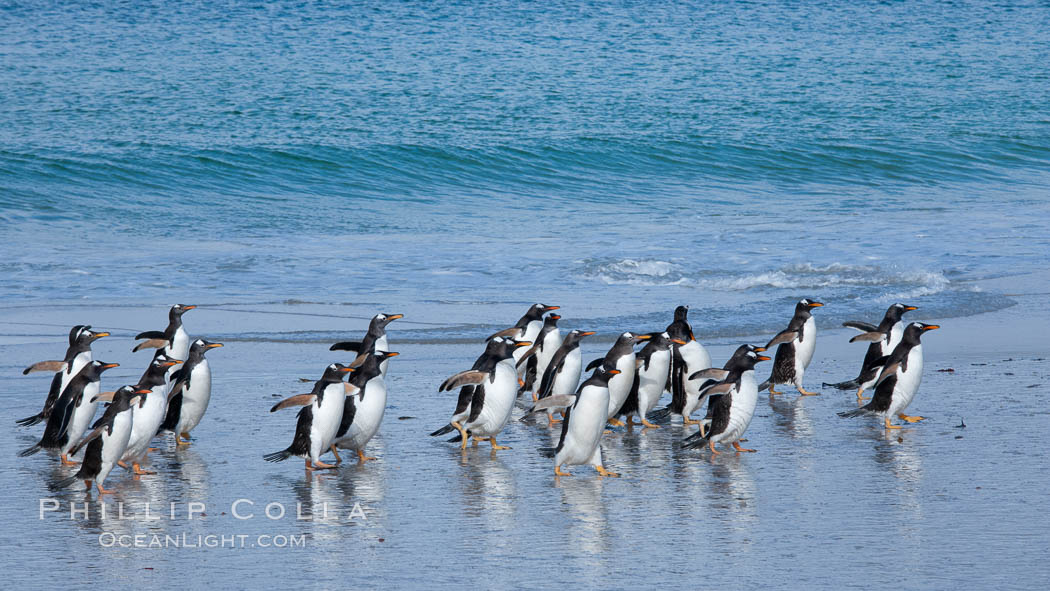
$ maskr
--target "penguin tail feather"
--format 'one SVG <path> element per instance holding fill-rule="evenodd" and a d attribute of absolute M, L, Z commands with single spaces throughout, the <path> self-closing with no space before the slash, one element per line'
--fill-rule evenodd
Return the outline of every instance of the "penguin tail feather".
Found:
<path fill-rule="evenodd" d="M 763 390 L 767 389 L 771 386 L 773 385 L 772 380 L 772 378 L 769 379 L 763 382 L 758 386 L 758 390 L 761 392 Z"/>
<path fill-rule="evenodd" d="M 462 439 L 461 435 L 458 432 L 456 435 L 451 438 L 446 441 L 448 442 L 460 442 Z"/>
<path fill-rule="evenodd" d="M 849 380 L 837 383 L 821 383 L 825 387 L 832 387 L 841 390 L 846 390 L 855 389 L 859 388 L 860 384 L 856 379 L 851 379 L 853 380 Z"/>
<path fill-rule="evenodd" d="M 263 459 L 269 462 L 278 462 L 283 461 L 289 458 L 292 454 L 290 449 L 286 449 L 278 452 L 271 453 L 264 456 L 263 455 Z"/>
<path fill-rule="evenodd" d="M 35 415 L 21 419 L 16 421 L 16 424 L 20 426 L 29 426 L 37 424 L 44 420 L 42 413 L 40 413 Z"/>
<path fill-rule="evenodd" d="M 33 455 L 42 450 L 42 446 L 38 443 L 22 450 L 18 453 L 18 457 L 28 457 Z"/>
<path fill-rule="evenodd" d="M 699 437 L 699 433 L 697 433 L 683 441 L 680 448 L 687 449 L 695 449 L 707 445 L 709 438 L 708 436 Z"/>
<path fill-rule="evenodd" d="M 545 457 L 550 458 L 554 458 L 557 452 L 557 448 L 553 447 L 541 447 L 537 450 Z"/>
<path fill-rule="evenodd" d="M 448 425 L 442 427 L 435 431 L 430 434 L 430 436 L 438 436 L 446 434 L 456 430 L 451 424 L 446 424 Z"/>
<path fill-rule="evenodd" d="M 48 489 L 52 492 L 56 492 L 63 489 L 67 488 L 75 483 L 79 479 L 76 475 L 56 481 L 48 485 Z"/>
<path fill-rule="evenodd" d="M 850 418 L 867 415 L 875 414 L 873 410 L 868 409 L 866 405 L 858 408 L 847 411 L 836 413 L 841 417 L 846 418 Z"/>
<path fill-rule="evenodd" d="M 669 422 L 672 414 L 671 406 L 668 406 L 663 408 L 657 409 L 649 413 L 647 420 L 659 424 L 663 424 Z"/>

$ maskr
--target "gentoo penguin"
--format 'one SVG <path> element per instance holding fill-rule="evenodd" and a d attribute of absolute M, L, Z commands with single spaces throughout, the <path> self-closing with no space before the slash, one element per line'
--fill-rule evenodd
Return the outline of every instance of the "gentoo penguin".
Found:
<path fill-rule="evenodd" d="M 519 396 L 526 392 L 534 390 L 555 353 L 562 343 L 562 337 L 556 323 L 562 316 L 555 314 L 550 314 L 544 318 L 543 326 L 534 340 L 532 355 L 526 356 L 521 360 L 525 365 L 525 370 L 522 378 L 524 382 L 519 390 Z M 535 401 L 537 397 L 534 391 L 533 400 Z"/>
<path fill-rule="evenodd" d="M 754 374 L 754 367 L 759 362 L 771 359 L 752 351 L 748 351 L 729 372 L 726 378 L 719 384 L 709 388 L 709 396 L 720 395 L 714 404 L 710 428 L 704 434 L 698 433 L 686 439 L 683 447 L 688 449 L 708 445 L 713 454 L 719 454 L 714 445 L 721 443 L 732 444 L 737 452 L 753 452 L 757 450 L 741 448 L 739 441 L 747 429 L 753 417 L 757 401 L 758 388 Z"/>
<path fill-rule="evenodd" d="M 68 487 L 78 480 L 83 480 L 90 491 L 93 481 L 102 495 L 114 492 L 103 488 L 104 481 L 124 452 L 132 431 L 132 407 L 138 404 L 140 396 L 146 395 L 149 390 L 135 388 L 131 386 L 123 386 L 112 395 L 112 402 L 108 405 L 101 418 L 94 423 L 92 431 L 70 449 L 70 456 L 86 446 L 83 463 L 75 475 L 52 484 L 49 489 L 53 491 Z"/>
<path fill-rule="evenodd" d="M 48 418 L 43 436 L 37 444 L 20 452 L 18 456 L 23 457 L 35 454 L 42 449 L 59 449 L 62 464 L 71 465 L 76 463 L 68 459 L 68 451 L 77 444 L 94 419 L 97 402 L 93 399 L 99 394 L 100 374 L 108 369 L 120 366 L 115 363 L 106 363 L 93 360 L 84 366 L 62 391 Z"/>
<path fill-rule="evenodd" d="M 348 392 L 344 405 L 342 417 L 332 450 L 335 455 L 337 464 L 341 462 L 336 448 L 348 449 L 357 452 L 359 463 L 377 459 L 364 454 L 364 447 L 378 431 L 386 408 L 387 389 L 380 367 L 390 358 L 400 354 L 396 352 L 378 351 L 367 357 L 350 378 Z"/>
<path fill-rule="evenodd" d="M 495 438 L 507 423 L 513 410 L 518 388 L 516 367 L 513 355 L 516 350 L 531 347 L 532 342 L 504 338 L 496 355 L 486 357 L 484 365 L 480 368 L 460 372 L 450 377 L 439 387 L 439 391 L 448 391 L 468 384 L 476 386 L 472 397 L 470 415 L 462 426 L 468 435 L 489 441 L 494 450 L 510 448 L 498 445 Z M 466 440 L 462 438 L 461 447 L 466 447 Z M 457 437 L 453 441 L 461 439 Z"/>
<path fill-rule="evenodd" d="M 456 407 L 449 424 L 431 433 L 430 436 L 440 436 L 455 430 L 459 431 L 462 441 L 469 439 L 462 424 L 470 417 L 471 403 L 476 385 L 464 385 L 460 389 Z M 481 370 L 486 367 L 492 367 L 488 359 L 499 355 L 503 348 L 505 339 L 501 337 L 494 337 L 487 342 L 485 351 L 476 360 L 470 370 Z"/>
<path fill-rule="evenodd" d="M 633 418 L 637 415 L 645 427 L 659 428 L 659 426 L 648 421 L 647 416 L 664 392 L 668 380 L 672 346 L 687 344 L 683 340 L 671 338 L 667 332 L 651 334 L 651 339 L 636 355 L 636 369 L 633 381 L 626 400 L 620 412 L 627 417 L 627 428 L 633 427 Z"/>
<path fill-rule="evenodd" d="M 16 421 L 21 426 L 28 426 L 36 424 L 49 418 L 53 406 L 61 393 L 68 384 L 92 358 L 91 344 L 97 339 L 109 336 L 109 332 L 92 332 L 90 325 L 77 325 L 72 328 L 68 337 L 68 346 L 64 360 L 60 361 L 44 361 L 36 363 L 23 370 L 23 375 L 38 371 L 50 371 L 55 372 L 43 410 L 38 414 Z"/>
<path fill-rule="evenodd" d="M 636 355 L 633 347 L 640 342 L 650 340 L 651 336 L 647 334 L 637 335 L 630 332 L 624 332 L 618 338 L 603 358 L 593 361 L 587 366 L 586 371 L 590 371 L 600 365 L 608 369 L 620 370 L 609 379 L 608 386 L 610 403 L 607 413 L 609 423 L 618 426 L 625 426 L 618 418 L 633 384 L 636 371 Z"/>
<path fill-rule="evenodd" d="M 271 412 L 295 406 L 303 406 L 298 415 L 296 430 L 292 443 L 288 448 L 264 456 L 265 460 L 271 462 L 282 461 L 294 455 L 305 459 L 305 468 L 309 470 L 334 468 L 334 465 L 321 462 L 319 458 L 330 449 L 340 425 L 346 394 L 346 386 L 342 379 L 346 374 L 355 371 L 351 366 L 336 363 L 328 365 L 321 379 L 315 382 L 312 392 L 290 397 L 273 406 Z"/>
<path fill-rule="evenodd" d="M 190 338 L 183 326 L 182 317 L 184 313 L 197 307 L 193 305 L 176 304 L 169 309 L 169 323 L 164 331 L 147 331 L 137 334 L 134 340 L 147 339 L 134 347 L 132 351 L 136 352 L 142 349 L 149 348 L 161 349 L 168 358 L 182 361 L 186 360 L 190 345 Z"/>
<path fill-rule="evenodd" d="M 183 361 L 168 357 L 162 350 L 158 350 L 149 366 L 136 386 L 141 390 L 149 390 L 149 394 L 143 394 L 138 404 L 133 406 L 133 424 L 131 436 L 126 449 L 118 464 L 127 470 L 130 461 L 132 471 L 138 475 L 154 473 L 142 469 L 141 464 L 149 451 L 150 443 L 157 433 L 164 419 L 167 402 L 167 396 L 170 384 L 167 376 L 170 368 L 183 363 Z"/>
<path fill-rule="evenodd" d="M 548 312 L 559 309 L 559 306 L 551 306 L 538 303 L 530 307 L 526 314 L 521 317 L 515 326 L 496 333 L 488 338 L 500 337 L 511 338 L 519 342 L 527 341 L 531 343 L 535 341 L 543 325 L 543 316 Z M 514 354 L 515 365 L 526 357 L 527 349 L 515 349 Z"/>
<path fill-rule="evenodd" d="M 579 345 L 582 338 L 595 334 L 595 331 L 582 331 L 574 329 L 568 333 L 562 343 L 549 362 L 541 378 L 539 387 L 537 391 L 537 398 L 541 399 L 554 395 L 570 394 L 576 391 L 582 372 L 582 355 Z M 549 411 L 548 417 L 551 424 L 557 421 L 553 418 L 553 411 Z"/>
<path fill-rule="evenodd" d="M 711 359 L 706 349 L 695 340 L 692 329 L 687 319 L 688 306 L 678 306 L 674 312 L 674 319 L 665 330 L 671 338 L 685 341 L 684 345 L 673 344 L 668 387 L 672 390 L 672 400 L 669 406 L 654 413 L 654 418 L 662 420 L 672 415 L 682 415 L 684 425 L 697 424 L 689 416 L 701 405 L 700 394 L 696 383 L 687 378 L 694 373 L 711 367 Z"/>
<path fill-rule="evenodd" d="M 797 303 L 794 314 L 787 328 L 779 333 L 766 345 L 766 349 L 779 345 L 775 355 L 771 377 L 759 386 L 760 390 L 769 389 L 770 394 L 781 394 L 774 389 L 777 384 L 793 384 L 801 395 L 818 395 L 803 388 L 803 375 L 812 359 L 816 342 L 816 326 L 810 310 L 825 305 L 815 300 L 803 299 Z"/>
<path fill-rule="evenodd" d="M 363 361 L 365 356 L 380 351 L 388 351 L 389 347 L 386 330 L 387 326 L 395 320 L 403 318 L 403 314 L 390 314 L 380 313 L 372 318 L 365 336 L 361 341 L 350 341 L 333 344 L 329 349 L 333 351 L 353 351 L 359 355 L 350 365 L 355 368 Z M 380 365 L 382 376 L 386 378 L 387 364 L 385 359 Z"/>
<path fill-rule="evenodd" d="M 727 379 L 734 368 L 738 367 L 748 354 L 765 352 L 767 348 L 744 344 L 738 347 L 724 365 L 722 369 L 710 368 L 690 375 L 690 380 L 700 380 L 700 389 L 702 398 L 708 398 L 708 407 L 706 416 L 700 423 L 700 435 L 702 436 L 710 425 L 713 418 L 714 409 L 721 394 L 708 395 L 710 388 Z"/>
<path fill-rule="evenodd" d="M 588 464 L 592 466 L 603 476 L 617 477 L 619 474 L 606 470 L 603 464 L 600 442 L 608 416 L 610 379 L 620 374 L 619 369 L 611 369 L 600 363 L 589 378 L 581 384 L 575 394 L 552 396 L 538 402 L 533 411 L 562 407 L 566 408 L 559 442 L 556 448 L 541 448 L 541 453 L 555 459 L 555 476 L 570 476 L 571 474 L 561 470 L 561 466 Z"/>
<path fill-rule="evenodd" d="M 857 388 L 857 395 L 858 401 L 864 401 L 863 392 L 874 384 L 881 366 L 873 365 L 875 361 L 882 357 L 889 355 L 901 340 L 904 329 L 903 315 L 909 311 L 917 310 L 917 307 L 899 303 L 895 303 L 888 308 L 881 323 L 877 327 L 870 324 L 858 321 L 844 321 L 843 326 L 857 329 L 863 333 L 850 339 L 850 343 L 859 341 L 871 343 L 866 352 L 860 373 L 855 379 L 833 384 L 826 383 L 822 384 L 842 390 Z"/>
<path fill-rule="evenodd" d="M 175 432 L 176 445 L 190 445 L 189 432 L 198 425 L 209 404 L 211 395 L 211 374 L 210 365 L 205 356 L 205 352 L 213 348 L 224 347 L 222 343 L 212 342 L 202 339 L 196 339 L 191 346 L 188 357 L 182 366 L 172 374 L 166 416 L 159 430 Z"/>
<path fill-rule="evenodd" d="M 939 325 L 912 322 L 908 324 L 903 333 L 902 340 L 885 360 L 876 384 L 874 395 L 869 403 L 857 409 L 838 413 L 841 417 L 854 417 L 864 415 L 883 415 L 886 429 L 900 429 L 900 425 L 891 425 L 891 417 L 895 415 L 901 420 L 911 423 L 921 421 L 925 417 L 904 415 L 903 411 L 908 407 L 918 390 L 922 379 L 923 361 L 922 347 L 920 339 L 924 332 L 937 329 Z"/>

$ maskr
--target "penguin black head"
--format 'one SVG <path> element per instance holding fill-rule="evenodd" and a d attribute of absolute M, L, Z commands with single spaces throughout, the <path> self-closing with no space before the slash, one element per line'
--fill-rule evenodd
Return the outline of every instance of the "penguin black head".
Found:
<path fill-rule="evenodd" d="M 498 344 L 499 346 L 496 355 L 498 359 L 507 359 L 513 356 L 515 349 L 522 347 L 531 347 L 533 343 L 530 341 L 520 341 L 510 338 L 501 339 L 502 342 Z"/>
<path fill-rule="evenodd" d="M 128 385 L 125 385 L 114 392 L 111 404 L 115 406 L 117 411 L 121 412 L 142 401 L 151 390 Z"/>
<path fill-rule="evenodd" d="M 403 318 L 403 314 L 394 314 L 378 313 L 372 320 L 372 324 L 375 328 L 382 329 L 395 320 Z"/>
<path fill-rule="evenodd" d="M 188 311 L 196 308 L 198 306 L 194 305 L 176 304 L 170 308 L 169 313 L 169 320 L 174 321 L 180 319 L 183 314 Z"/>
<path fill-rule="evenodd" d="M 556 314 L 549 314 L 544 320 L 544 326 L 557 326 L 557 321 L 561 319 L 561 316 Z"/>
<path fill-rule="evenodd" d="M 683 322 L 687 321 L 687 316 L 689 308 L 687 305 L 681 305 L 676 307 L 674 311 L 674 321 L 679 322 Z"/>
<path fill-rule="evenodd" d="M 772 358 L 751 350 L 746 352 L 740 362 L 741 366 L 746 370 L 753 369 L 757 363 L 764 361 L 768 361 Z"/>
<path fill-rule="evenodd" d="M 676 344 L 683 345 L 687 343 L 684 340 L 673 338 L 666 332 L 654 333 L 650 333 L 648 336 L 650 337 L 650 341 L 645 347 L 649 349 L 661 351 L 671 348 L 672 344 Z"/>
<path fill-rule="evenodd" d="M 203 339 L 196 339 L 190 346 L 190 352 L 191 354 L 195 353 L 199 355 L 204 355 L 204 353 L 210 349 L 215 349 L 220 346 L 224 346 L 223 343 L 217 342 L 213 342 Z"/>
<path fill-rule="evenodd" d="M 583 338 L 587 336 L 594 335 L 596 331 L 581 331 L 577 329 L 574 329 L 568 333 L 563 341 L 563 345 L 568 344 L 574 344 L 579 342 Z"/>
<path fill-rule="evenodd" d="M 97 375 L 107 370 L 112 368 L 119 367 L 119 363 L 113 363 L 103 362 L 95 360 L 96 361 L 92 361 L 92 366 Z"/>
<path fill-rule="evenodd" d="M 917 307 L 907 305 L 900 303 L 895 303 L 888 308 L 885 315 L 885 319 L 893 322 L 894 323 L 900 321 L 904 314 L 909 311 L 917 310 Z"/>
<path fill-rule="evenodd" d="M 795 316 L 806 317 L 811 316 L 810 312 L 813 308 L 824 306 L 824 304 L 815 300 L 811 300 L 807 298 L 804 298 L 797 303 L 795 311 Z"/>
<path fill-rule="evenodd" d="M 592 374 L 588 379 L 587 382 L 591 384 L 600 384 L 607 385 L 609 381 L 612 377 L 621 373 L 620 370 L 612 368 L 607 368 L 602 364 L 597 366 Z"/>
<path fill-rule="evenodd" d="M 920 338 L 923 333 L 927 331 L 939 329 L 940 325 L 927 324 L 920 322 L 910 322 L 905 329 L 903 339 L 904 340 L 914 345 L 920 342 Z"/>
<path fill-rule="evenodd" d="M 548 312 L 555 310 L 560 309 L 560 306 L 551 306 L 539 303 L 532 305 L 526 315 L 526 317 L 537 320 L 541 318 Z"/>
<path fill-rule="evenodd" d="M 615 346 L 633 346 L 640 342 L 648 340 L 652 337 L 648 334 L 635 334 L 629 331 L 625 331 L 618 338 Z"/>
<path fill-rule="evenodd" d="M 377 351 L 374 356 L 380 361 L 382 361 L 400 355 L 399 352 Z"/>
<path fill-rule="evenodd" d="M 333 382 L 331 383 L 342 381 L 345 375 L 356 370 L 348 365 L 334 363 L 327 366 L 321 380 L 325 382 Z"/>
<path fill-rule="evenodd" d="M 93 332 L 90 325 L 79 325 L 72 328 L 70 335 L 70 345 L 88 345 L 98 339 L 103 337 L 110 336 L 109 332 Z"/>

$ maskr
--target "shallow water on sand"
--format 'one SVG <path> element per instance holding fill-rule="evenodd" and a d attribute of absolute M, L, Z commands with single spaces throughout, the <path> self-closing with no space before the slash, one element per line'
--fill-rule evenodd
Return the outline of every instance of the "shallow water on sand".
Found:
<path fill-rule="evenodd" d="M 17 459 L 13 451 L 32 444 L 38 429 L 0 429 L 5 507 L 4 545 L 13 563 L 58 563 L 59 569 L 13 569 L 7 574 L 14 586 L 61 582 L 66 564 L 119 587 L 177 581 L 182 585 L 264 586 L 276 576 L 295 576 L 316 587 L 407 586 L 425 579 L 435 587 L 538 588 L 632 586 L 649 581 L 729 587 L 835 588 L 889 585 L 941 588 L 964 584 L 988 588 L 1035 588 L 1048 580 L 1042 550 L 1049 543 L 1044 477 L 1050 464 L 1043 450 L 1050 442 L 1045 426 L 1046 351 L 1028 347 L 972 346 L 974 327 L 1015 322 L 1019 311 L 1039 309 L 1047 300 L 1028 298 L 1011 310 L 958 321 L 926 336 L 927 371 L 913 410 L 929 420 L 890 434 L 872 420 L 841 420 L 835 412 L 853 407 L 853 393 L 825 389 L 820 397 L 762 396 L 747 442 L 758 454 L 718 454 L 677 449 L 684 427 L 614 432 L 603 439 L 606 464 L 624 477 L 604 480 L 585 467 L 573 467 L 573 477 L 554 479 L 551 462 L 535 450 L 556 442 L 559 431 L 515 420 L 498 440 L 514 449 L 492 453 L 486 445 L 466 450 L 426 434 L 445 423 L 455 400 L 435 390 L 442 378 L 470 364 L 480 344 L 400 344 L 396 322 L 391 329 L 392 347 L 403 355 L 391 361 L 389 408 L 380 433 L 367 450 L 380 460 L 309 477 L 298 460 L 269 465 L 260 456 L 289 444 L 295 415 L 266 411 L 278 398 L 303 391 L 325 363 L 342 359 L 323 343 L 239 340 L 235 315 L 206 307 L 186 316 L 187 326 L 229 344 L 209 354 L 215 376 L 213 403 L 188 448 L 177 450 L 170 440 L 160 440 L 150 466 L 160 474 L 135 480 L 117 470 L 106 483 L 118 492 L 104 499 L 108 514 L 103 518 L 97 497 L 75 490 L 49 494 L 46 483 L 68 472 L 47 454 Z M 17 374 L 22 365 L 61 350 L 61 336 L 25 333 L 0 340 L 2 425 L 37 411 L 47 379 Z M 852 376 L 862 352 L 842 330 L 822 332 L 806 385 Z M 129 335 L 118 331 L 95 345 L 96 358 L 124 364 L 105 375 L 107 387 L 137 378 L 145 353 L 131 354 Z M 169 535 L 192 547 L 224 534 L 245 548 L 167 547 L 162 549 L 102 547 L 124 534 L 143 534 L 143 545 Z M 100 317 L 97 325 L 162 318 L 159 308 L 130 308 Z M 304 536 L 305 547 L 260 547 L 277 536 Z M 714 341 L 709 348 L 718 364 L 732 351 L 732 341 Z M 38 519 L 41 499 L 57 499 L 61 508 Z M 87 501 L 90 515 L 70 518 L 70 504 Z M 51 311 L 17 311 L 18 317 L 43 320 Z M 585 358 L 598 357 L 607 345 L 588 343 Z M 203 503 L 205 515 L 188 518 L 191 503 Z M 55 320 L 90 311 L 58 309 Z M 116 503 L 124 503 L 127 520 L 115 517 Z M 145 502 L 157 520 L 145 521 Z"/>

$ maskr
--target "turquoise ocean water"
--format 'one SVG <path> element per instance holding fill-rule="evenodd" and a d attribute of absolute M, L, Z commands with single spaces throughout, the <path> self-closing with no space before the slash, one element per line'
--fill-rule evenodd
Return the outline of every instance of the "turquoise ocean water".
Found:
<path fill-rule="evenodd" d="M 1010 305 L 1009 297 L 981 289 L 981 279 L 1021 273 L 1050 252 L 1050 65 L 1050 9 L 1044 4 L 723 2 L 651 7 L 644 3 L 367 3 L 169 4 L 102 2 L 80 7 L 59 3 L 5 3 L 0 11 L 0 232 L 7 254 L 0 262 L 0 302 L 31 300 L 376 303 L 397 307 L 497 302 L 557 301 L 610 330 L 618 317 L 664 318 L 677 302 L 709 310 L 697 330 L 708 335 L 747 334 L 779 324 L 791 301 L 808 294 L 835 302 L 823 319 L 830 324 L 861 314 L 875 317 L 893 300 L 917 300 L 929 317 L 970 314 Z"/>

